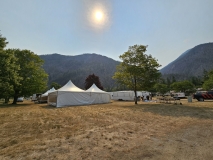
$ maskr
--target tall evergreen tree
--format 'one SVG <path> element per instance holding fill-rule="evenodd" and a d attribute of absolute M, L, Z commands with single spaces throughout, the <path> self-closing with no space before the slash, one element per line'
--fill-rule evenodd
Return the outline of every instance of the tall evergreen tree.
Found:
<path fill-rule="evenodd" d="M 91 74 L 93 75 L 90 75 L 86 78 L 85 83 L 85 88 L 86 90 L 89 89 L 94 83 L 99 89 L 103 90 L 104 89 L 103 86 L 102 86 L 98 76 L 95 75 L 95 74 Z"/>

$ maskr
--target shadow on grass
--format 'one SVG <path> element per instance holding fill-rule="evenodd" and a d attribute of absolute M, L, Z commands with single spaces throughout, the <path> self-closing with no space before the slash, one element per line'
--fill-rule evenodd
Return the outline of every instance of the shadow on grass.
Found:
<path fill-rule="evenodd" d="M 71 106 L 73 105 L 58 107 L 50 105 L 41 106 L 42 108 L 47 109 L 58 109 L 67 108 L 80 107 L 86 107 L 90 106 L 103 105 L 101 104 L 87 104 L 83 105 L 75 105 Z M 109 102 L 111 103 L 102 103 L 105 104 L 111 104 L 114 102 Z"/>
<path fill-rule="evenodd" d="M 87 105 L 82 105 L 68 106 L 59 107 L 48 105 L 43 105 L 45 106 L 40 106 L 41 108 L 48 109 L 62 109 L 69 108 L 78 107 L 89 106 Z"/>
<path fill-rule="evenodd" d="M 146 104 L 141 104 L 129 106 L 123 106 L 124 108 L 128 108 L 134 110 L 134 111 L 137 110 L 143 112 L 147 112 L 164 116 L 183 117 L 187 117 L 203 119 L 212 119 L 213 121 L 213 107 L 211 109 L 211 107 L 193 106 L 189 106 L 185 104 L 181 105 L 169 104 L 158 103 L 154 104 L 144 103 Z M 198 105 L 199 101 L 196 105 Z M 213 106 L 213 102 L 212 105 Z"/>
<path fill-rule="evenodd" d="M 44 105 L 39 107 L 42 107 L 40 108 L 49 109 L 57 109 L 57 107 L 49 105 Z"/>
<path fill-rule="evenodd" d="M 0 104 L 0 108 L 8 108 L 15 107 L 13 108 L 22 107 L 28 107 L 34 104 L 26 104 L 18 103 L 16 104 Z"/>

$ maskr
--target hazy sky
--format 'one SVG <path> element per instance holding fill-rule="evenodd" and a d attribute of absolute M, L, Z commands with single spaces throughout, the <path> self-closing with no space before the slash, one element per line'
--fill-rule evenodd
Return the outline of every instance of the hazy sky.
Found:
<path fill-rule="evenodd" d="M 199 44 L 213 42 L 213 0 L 0 0 L 0 32 L 9 42 L 7 48 L 13 48 L 28 49 L 39 55 L 56 53 L 66 55 L 77 55 L 85 53 L 97 53 L 118 60 L 120 55 L 127 51 L 129 46 L 136 44 L 148 45 L 146 54 L 150 54 L 157 59 L 160 64 L 164 66 L 177 58 L 181 54 L 187 50 Z"/>

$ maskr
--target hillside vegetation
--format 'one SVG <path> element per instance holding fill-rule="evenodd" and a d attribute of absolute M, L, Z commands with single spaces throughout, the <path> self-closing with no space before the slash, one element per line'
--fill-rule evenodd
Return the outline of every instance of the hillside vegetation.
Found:
<path fill-rule="evenodd" d="M 86 77 L 89 75 L 94 73 L 97 77 L 98 75 L 103 86 L 105 90 L 108 89 L 112 88 L 115 86 L 115 82 L 112 78 L 116 69 L 116 67 L 120 62 L 116 61 L 112 59 L 101 55 L 93 54 L 85 54 L 74 56 L 68 56 L 57 54 L 52 54 L 50 55 L 42 55 L 40 56 L 45 62 L 43 67 L 45 71 L 49 74 L 49 84 L 52 82 L 56 82 L 62 85 L 67 84 L 68 80 L 72 80 L 73 83 L 77 86 L 83 89 L 84 89 L 84 85 Z"/>
<path fill-rule="evenodd" d="M 182 79 L 186 79 L 190 77 L 195 76 L 193 77 L 203 76 L 204 70 L 209 71 L 213 69 L 213 43 L 208 43 L 204 44 L 201 44 L 193 48 L 188 50 L 178 57 L 177 59 L 170 63 L 168 65 L 161 69 L 161 73 L 165 76 L 173 75 Z"/>
<path fill-rule="evenodd" d="M 98 75 L 105 90 L 110 90 L 116 86 L 115 82 L 112 78 L 116 70 L 116 66 L 121 63 L 105 56 L 100 55 L 96 54 L 85 54 L 74 56 L 68 56 L 57 54 L 52 54 L 48 55 L 43 55 L 39 56 L 45 61 L 43 68 L 49 75 L 49 84 L 56 82 L 62 85 L 66 84 L 70 78 L 74 84 L 80 88 L 84 89 L 84 83 L 87 76 L 94 73 L 97 77 Z M 160 70 L 164 78 L 170 78 L 174 77 L 178 80 L 186 80 L 192 77 L 198 77 L 200 80 L 203 76 L 204 70 L 209 71 L 213 69 L 213 43 L 202 44 L 198 45 L 191 49 L 189 49 L 178 57 L 178 58 Z"/>

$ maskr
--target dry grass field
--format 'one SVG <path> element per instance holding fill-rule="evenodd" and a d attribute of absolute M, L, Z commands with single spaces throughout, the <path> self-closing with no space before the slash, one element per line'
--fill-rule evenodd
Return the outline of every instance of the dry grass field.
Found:
<path fill-rule="evenodd" d="M 46 104 L 35 104 L 29 101 L 21 102 L 16 105 L 6 105 L 0 104 L 0 159 L 5 160 L 17 159 L 21 160 L 42 159 L 69 159 L 73 160 L 90 159 L 112 159 L 117 160 L 128 159 L 151 160 L 149 159 L 166 160 L 196 160 L 209 160 L 213 159 L 213 101 L 197 102 L 188 103 L 187 100 L 182 100 L 183 105 L 166 104 L 153 102 L 141 102 L 134 106 L 134 102 L 112 101 L 112 103 L 107 104 L 84 106 L 79 106 L 60 108 L 51 107 Z"/>

